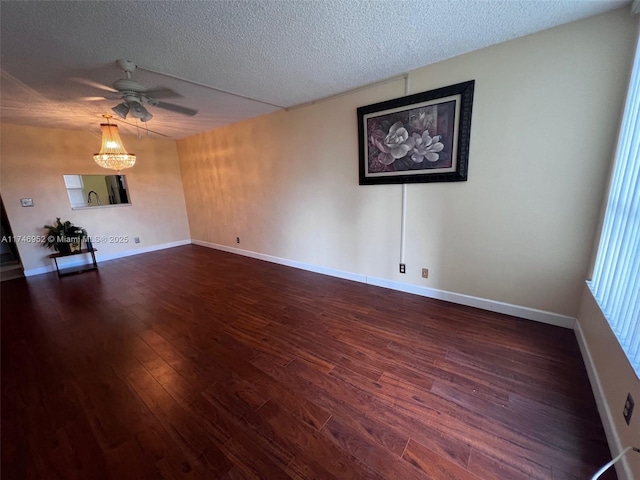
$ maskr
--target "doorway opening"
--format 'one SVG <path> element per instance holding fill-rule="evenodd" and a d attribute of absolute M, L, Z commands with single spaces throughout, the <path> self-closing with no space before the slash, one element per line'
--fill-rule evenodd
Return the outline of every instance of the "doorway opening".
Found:
<path fill-rule="evenodd" d="M 0 281 L 10 280 L 24 276 L 24 272 L 17 247 L 4 205 L 0 196 L 1 218 L 0 257 Z"/>

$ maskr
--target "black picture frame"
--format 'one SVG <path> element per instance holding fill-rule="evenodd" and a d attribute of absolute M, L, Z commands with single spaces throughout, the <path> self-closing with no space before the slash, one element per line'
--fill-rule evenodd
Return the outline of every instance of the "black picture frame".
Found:
<path fill-rule="evenodd" d="M 475 79 L 457 84 L 357 108 L 359 147 L 359 185 L 444 182 L 467 181 L 471 122 Z"/>

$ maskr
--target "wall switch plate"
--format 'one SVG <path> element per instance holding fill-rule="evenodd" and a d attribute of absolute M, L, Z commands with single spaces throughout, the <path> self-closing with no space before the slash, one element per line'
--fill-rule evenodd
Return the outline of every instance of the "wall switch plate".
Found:
<path fill-rule="evenodd" d="M 404 263 L 400 263 L 399 266 L 399 271 L 401 274 L 405 274 L 406 272 L 406 267 Z"/>
<path fill-rule="evenodd" d="M 428 269 L 426 268 L 422 268 L 422 278 L 428 278 Z"/>
<path fill-rule="evenodd" d="M 630 423 L 634 408 L 634 401 L 630 393 L 629 392 L 623 410 L 623 415 L 627 425 L 631 424 Z"/>

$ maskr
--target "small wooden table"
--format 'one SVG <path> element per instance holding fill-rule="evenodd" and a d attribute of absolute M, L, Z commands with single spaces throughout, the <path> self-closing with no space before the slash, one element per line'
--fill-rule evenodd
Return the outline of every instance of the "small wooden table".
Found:
<path fill-rule="evenodd" d="M 49 258 L 53 259 L 55 263 L 57 273 L 59 277 L 72 274 L 98 269 L 98 265 L 95 256 L 96 248 L 84 248 L 76 252 L 68 253 L 58 253 L 50 254 Z M 92 263 L 89 263 L 60 269 L 57 260 L 59 258 L 73 256 L 83 254 L 91 254 Z"/>

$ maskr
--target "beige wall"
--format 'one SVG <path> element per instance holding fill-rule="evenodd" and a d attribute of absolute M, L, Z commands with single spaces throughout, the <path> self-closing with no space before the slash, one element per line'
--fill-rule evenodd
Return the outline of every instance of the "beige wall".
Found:
<path fill-rule="evenodd" d="M 127 177 L 132 205 L 72 210 L 63 179 L 63 174 L 104 174 L 108 171 L 96 165 L 91 156 L 99 149 L 100 135 L 88 132 L 30 127 L 4 124 L 1 131 L 1 165 L 0 190 L 14 235 L 38 235 L 43 233 L 42 225 L 53 222 L 59 216 L 85 228 L 91 236 L 129 236 L 129 242 L 96 244 L 99 258 L 190 239 L 176 145 L 174 141 L 141 139 L 123 136 L 123 141 L 127 149 L 137 154 L 136 166 L 123 172 Z M 52 262 L 45 257 L 52 252 L 37 244 L 20 242 L 18 246 L 25 271 L 49 267 Z M 20 198 L 33 198 L 35 207 L 23 208 L 20 204 Z M 133 236 L 141 237 L 141 244 L 133 244 Z"/>
<path fill-rule="evenodd" d="M 592 377 L 592 384 L 601 390 L 604 402 L 599 403 L 599 407 L 610 443 L 615 445 L 614 454 L 620 453 L 616 450 L 631 445 L 640 447 L 640 381 L 637 377 L 589 289 L 585 285 L 579 312 L 578 320 L 588 352 L 585 362 L 590 370 L 593 361 L 593 370 L 589 374 L 597 374 L 597 381 Z M 629 452 L 625 458 L 627 466 L 633 473 L 623 476 L 621 469 L 623 462 L 617 467 L 620 479 L 640 479 L 640 453 Z M 628 392 L 631 393 L 637 406 L 629 426 L 623 419 L 622 412 Z"/>
<path fill-rule="evenodd" d="M 633 19 L 624 9 L 514 40 L 410 72 L 410 94 L 472 79 L 476 79 L 468 182 L 408 185 L 406 255 L 407 275 L 399 274 L 401 186 L 358 186 L 356 107 L 404 95 L 404 81 L 396 81 L 288 112 L 279 112 L 178 141 L 178 147 L 192 238 L 328 268 L 449 291 L 576 317 L 629 73 L 635 32 Z M 430 279 L 419 278 L 422 266 L 430 269 Z"/>

